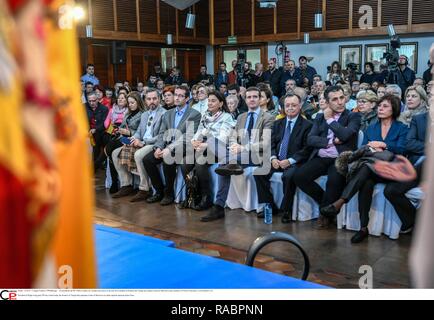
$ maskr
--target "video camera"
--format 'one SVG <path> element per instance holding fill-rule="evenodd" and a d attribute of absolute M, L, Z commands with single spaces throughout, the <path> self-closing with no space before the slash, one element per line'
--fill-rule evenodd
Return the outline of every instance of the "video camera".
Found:
<path fill-rule="evenodd" d="M 246 51 L 243 49 L 239 49 L 237 55 L 237 64 L 235 68 L 236 68 L 237 76 L 237 81 L 240 86 L 241 86 L 245 85 L 242 83 L 244 78 L 244 65 L 246 62 Z"/>
<path fill-rule="evenodd" d="M 382 59 L 386 59 L 387 65 L 390 72 L 398 70 L 399 53 L 397 49 L 401 47 L 401 45 L 400 38 L 396 35 L 390 38 L 390 49 L 386 52 L 384 54 Z"/>

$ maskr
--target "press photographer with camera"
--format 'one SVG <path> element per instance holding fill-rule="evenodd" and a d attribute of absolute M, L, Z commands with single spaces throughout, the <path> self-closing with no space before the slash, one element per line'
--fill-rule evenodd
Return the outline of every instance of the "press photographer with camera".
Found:
<path fill-rule="evenodd" d="M 400 55 L 398 61 L 398 66 L 397 70 L 390 72 L 389 75 L 388 83 L 391 83 L 399 85 L 403 93 L 406 91 L 408 87 L 412 85 L 416 77 L 415 71 L 408 67 L 408 58 L 404 55 Z"/>
<path fill-rule="evenodd" d="M 401 89 L 402 93 L 406 92 L 407 88 L 412 85 L 416 77 L 415 73 L 412 69 L 408 67 L 409 64 L 408 57 L 404 55 L 400 55 L 397 49 L 401 47 L 400 38 L 396 35 L 390 39 L 390 50 L 384 54 L 383 58 L 386 59 L 389 73 L 388 77 L 386 78 L 388 84 L 397 84 Z M 403 96 L 400 98 L 404 98 Z"/>

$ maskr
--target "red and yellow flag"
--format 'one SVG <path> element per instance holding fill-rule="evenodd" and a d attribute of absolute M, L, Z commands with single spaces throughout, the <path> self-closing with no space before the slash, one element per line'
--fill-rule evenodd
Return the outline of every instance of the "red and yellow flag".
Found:
<path fill-rule="evenodd" d="M 83 107 L 80 102 L 79 75 L 79 63 L 77 41 L 72 22 L 72 3 L 68 1 L 26 0 L 21 1 L 9 0 L 0 0 L 0 100 L 4 107 L 0 119 L 0 288 L 22 288 L 40 286 L 78 288 L 91 288 L 96 286 L 94 247 L 92 221 L 94 204 L 90 158 L 87 142 L 87 122 Z M 69 273 L 65 285 L 57 280 L 65 271 Z M 19 45 L 12 40 L 25 38 Z"/>

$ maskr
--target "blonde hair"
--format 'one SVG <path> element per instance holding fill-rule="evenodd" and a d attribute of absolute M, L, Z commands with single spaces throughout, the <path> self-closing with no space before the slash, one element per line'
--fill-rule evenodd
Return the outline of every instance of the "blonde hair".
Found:
<path fill-rule="evenodd" d="M 408 92 L 413 90 L 417 92 L 421 99 L 421 104 L 425 103 L 425 105 L 428 105 L 428 99 L 427 94 L 423 87 L 419 85 L 415 85 L 417 86 L 411 86 L 406 89 L 405 94 L 405 99 L 406 99 Z"/>
<path fill-rule="evenodd" d="M 363 90 L 359 92 L 356 97 L 357 101 L 359 99 L 365 99 L 369 101 L 370 102 L 377 102 L 378 100 L 378 96 L 371 90 Z"/>

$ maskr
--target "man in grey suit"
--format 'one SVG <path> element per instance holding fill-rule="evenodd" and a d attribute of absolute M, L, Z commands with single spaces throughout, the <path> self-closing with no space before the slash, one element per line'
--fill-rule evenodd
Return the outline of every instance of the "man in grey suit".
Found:
<path fill-rule="evenodd" d="M 229 139 L 229 164 L 220 166 L 216 169 L 216 173 L 219 174 L 218 187 L 218 191 L 215 203 L 208 215 L 201 218 L 201 221 L 206 222 L 218 219 L 223 218 L 225 214 L 224 209 L 228 194 L 230 183 L 230 175 L 238 175 L 243 173 L 243 165 L 260 165 L 262 155 L 265 147 L 270 146 L 270 141 L 264 141 L 264 137 L 271 138 L 271 130 L 275 117 L 259 108 L 260 90 L 255 87 L 249 87 L 246 92 L 246 101 L 248 108 L 248 112 L 242 114 L 238 117 L 236 125 Z M 268 129 L 268 135 L 263 134 Z M 235 161 L 238 163 L 230 163 Z"/>
<path fill-rule="evenodd" d="M 176 174 L 176 166 L 182 162 L 186 154 L 187 141 L 190 141 L 197 129 L 201 118 L 201 114 L 187 105 L 190 93 L 187 86 L 180 86 L 176 86 L 174 95 L 176 107 L 168 111 L 163 115 L 159 134 L 156 142 L 153 148 L 154 152 L 148 153 L 143 160 L 144 166 L 151 180 L 153 186 L 156 191 L 154 195 L 145 200 L 149 203 L 160 202 L 161 205 L 168 205 L 174 202 L 174 185 Z M 163 163 L 163 170 L 166 184 L 164 185 L 158 167 L 159 163 Z M 187 133 L 191 133 L 191 137 L 187 137 Z M 175 161 L 170 158 L 175 156 Z M 180 155 L 181 159 L 178 159 Z"/>
<path fill-rule="evenodd" d="M 162 117 L 166 110 L 160 106 L 160 98 L 157 89 L 153 88 L 149 88 L 145 94 L 145 103 L 148 110 L 142 114 L 139 127 L 135 134 L 130 138 L 132 147 L 140 148 L 134 152 L 134 159 L 137 166 L 137 171 L 140 177 L 139 192 L 129 201 L 136 202 L 146 200 L 150 195 L 150 188 L 149 177 L 143 164 L 143 160 L 146 155 L 153 151 L 153 146 L 157 140 L 161 124 Z M 118 165 L 117 169 L 120 178 L 121 186 L 132 186 L 132 177 L 126 166 Z"/>

